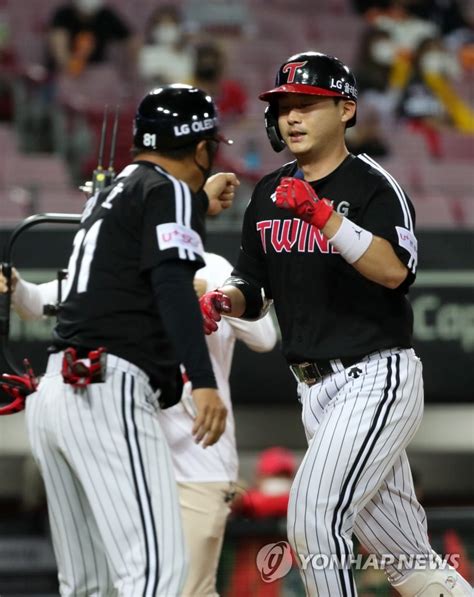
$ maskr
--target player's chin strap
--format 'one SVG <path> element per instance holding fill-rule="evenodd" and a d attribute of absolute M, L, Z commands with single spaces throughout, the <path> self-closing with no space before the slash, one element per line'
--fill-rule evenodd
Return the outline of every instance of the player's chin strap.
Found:
<path fill-rule="evenodd" d="M 0 416 L 13 414 L 22 411 L 25 406 L 26 398 L 31 394 L 37 390 L 38 382 L 28 360 L 24 359 L 25 375 L 0 374 L 0 390 L 8 396 L 9 402 L 4 406 L 0 408 Z"/>

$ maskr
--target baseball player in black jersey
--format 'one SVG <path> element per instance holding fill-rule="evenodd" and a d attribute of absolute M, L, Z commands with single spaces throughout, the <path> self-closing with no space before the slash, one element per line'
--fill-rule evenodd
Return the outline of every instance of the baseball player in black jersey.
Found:
<path fill-rule="evenodd" d="M 355 596 L 356 590 L 351 568 L 352 534 L 384 565 L 390 582 L 403 597 L 471 596 L 469 584 L 453 569 L 444 567 L 428 541 L 425 513 L 416 499 L 405 449 L 419 426 L 423 408 L 422 366 L 411 346 L 412 311 L 405 295 L 415 278 L 417 260 L 414 207 L 396 180 L 368 155 L 350 155 L 344 141 L 345 129 L 356 123 L 357 87 L 351 71 L 336 58 L 310 51 L 290 57 L 279 69 L 275 87 L 259 97 L 267 102 L 266 131 L 276 152 L 287 147 L 296 159 L 264 177 L 257 185 L 245 213 L 240 254 L 236 268 L 223 287 L 200 298 L 207 334 L 216 329 L 221 312 L 243 318 L 259 318 L 273 299 L 282 335 L 282 350 L 297 381 L 308 448 L 292 487 L 288 515 L 288 538 L 299 562 L 307 595 L 324 597 Z"/>
<path fill-rule="evenodd" d="M 176 486 L 167 444 L 159 425 L 157 409 L 176 403 L 181 394 L 179 362 L 184 364 L 191 382 L 197 414 L 193 430 L 196 441 L 208 446 L 217 441 L 225 427 L 226 410 L 218 394 L 202 326 L 202 319 L 193 285 L 194 272 L 204 265 L 202 239 L 206 212 L 216 213 L 231 204 L 237 180 L 234 174 L 209 175 L 217 145 L 221 140 L 214 103 L 203 91 L 189 86 L 175 85 L 153 89 L 139 104 L 134 127 L 134 158 L 109 187 L 91 197 L 85 207 L 68 266 L 68 279 L 54 332 L 53 351 L 38 391 L 28 400 L 26 416 L 31 447 L 45 482 L 55 552 L 58 564 L 61 595 L 179 596 L 187 571 Z"/>

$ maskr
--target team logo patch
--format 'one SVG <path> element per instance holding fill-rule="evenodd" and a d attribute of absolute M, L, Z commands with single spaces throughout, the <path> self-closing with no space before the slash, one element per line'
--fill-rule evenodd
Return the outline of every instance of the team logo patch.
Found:
<path fill-rule="evenodd" d="M 406 250 L 414 260 L 416 264 L 417 261 L 417 240 L 413 233 L 409 230 L 400 226 L 396 226 L 396 230 L 398 235 L 398 244 Z"/>
<path fill-rule="evenodd" d="M 307 63 L 307 61 L 302 61 L 304 62 L 294 62 L 288 63 L 283 67 L 282 72 L 286 74 L 287 73 L 288 73 L 287 82 L 289 84 L 293 83 L 295 79 L 296 75 L 296 71 L 300 68 L 304 67 Z"/>
<path fill-rule="evenodd" d="M 164 250 L 175 248 L 189 250 L 196 254 L 203 256 L 204 250 L 201 238 L 198 233 L 190 228 L 180 224 L 173 222 L 171 223 L 161 224 L 156 227 L 157 237 L 159 249 L 163 251 Z"/>

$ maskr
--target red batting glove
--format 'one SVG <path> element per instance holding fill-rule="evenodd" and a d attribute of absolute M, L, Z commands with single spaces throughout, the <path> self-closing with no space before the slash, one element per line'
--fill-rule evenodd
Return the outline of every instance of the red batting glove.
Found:
<path fill-rule="evenodd" d="M 276 189 L 276 198 L 275 202 L 278 208 L 286 209 L 299 218 L 320 229 L 324 227 L 333 212 L 333 208 L 327 200 L 320 200 L 317 194 L 308 182 L 300 179 L 289 177 L 283 177 Z"/>
<path fill-rule="evenodd" d="M 231 303 L 230 298 L 221 292 L 216 290 L 204 294 L 199 300 L 201 311 L 203 317 L 204 331 L 207 336 L 218 330 L 217 322 L 221 321 L 221 313 L 229 313 L 231 310 Z"/>

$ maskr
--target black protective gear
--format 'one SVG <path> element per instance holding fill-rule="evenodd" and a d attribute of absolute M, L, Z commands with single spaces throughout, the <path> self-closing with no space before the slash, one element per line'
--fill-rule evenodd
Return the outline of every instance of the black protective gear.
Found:
<path fill-rule="evenodd" d="M 134 129 L 133 133 L 134 145 L 137 149 L 163 151 L 184 148 L 202 140 L 209 140 L 230 142 L 219 133 L 219 127 L 217 110 L 211 97 L 200 89 L 185 84 L 173 84 L 159 87 L 152 90 L 143 98 L 138 107 L 134 122 Z"/>

